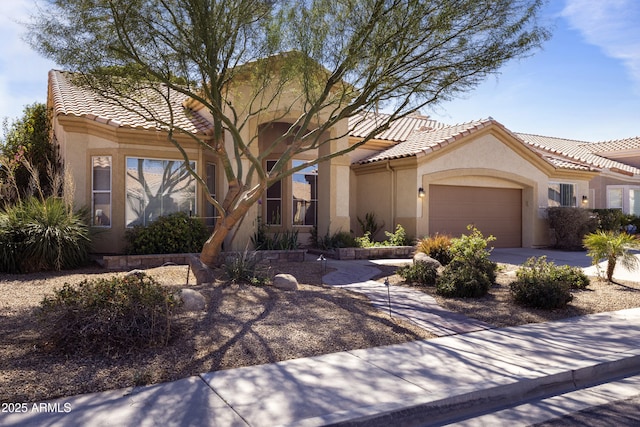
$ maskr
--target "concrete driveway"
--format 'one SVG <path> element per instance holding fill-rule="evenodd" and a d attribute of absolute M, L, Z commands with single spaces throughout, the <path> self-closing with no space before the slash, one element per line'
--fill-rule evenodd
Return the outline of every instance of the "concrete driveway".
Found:
<path fill-rule="evenodd" d="M 592 259 L 586 255 L 586 251 L 563 251 L 551 249 L 515 248 L 494 248 L 491 254 L 492 261 L 513 264 L 523 264 L 529 257 L 538 257 L 546 255 L 548 261 L 551 261 L 558 265 L 569 265 L 582 268 L 588 276 L 598 276 L 597 267 L 592 265 Z M 618 264 L 614 272 L 613 276 L 615 280 L 620 280 L 640 282 L 640 270 L 631 271 Z M 599 263 L 599 269 L 606 270 L 607 261 Z M 640 251 L 632 251 L 639 262 L 640 263 Z"/>

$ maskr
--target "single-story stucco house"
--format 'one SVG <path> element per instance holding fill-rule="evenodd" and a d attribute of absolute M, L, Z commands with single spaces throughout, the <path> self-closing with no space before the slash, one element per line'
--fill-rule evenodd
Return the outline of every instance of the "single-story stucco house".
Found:
<path fill-rule="evenodd" d="M 297 229 L 303 244 L 314 225 L 320 234 L 352 230 L 359 235 L 358 219 L 372 212 L 387 231 L 392 231 L 400 223 L 411 236 L 420 237 L 436 233 L 462 234 L 468 224 L 475 224 L 485 235 L 494 234 L 496 247 L 534 247 L 548 245 L 550 233 L 545 218 L 545 209 L 550 206 L 573 206 L 595 208 L 619 208 L 627 213 L 640 214 L 640 138 L 598 143 L 593 143 L 514 133 L 492 118 L 449 126 L 417 114 L 393 122 L 388 129 L 351 152 L 299 173 L 266 191 L 261 202 L 250 211 L 230 248 L 244 249 L 255 231 L 258 217 L 271 224 L 273 230 Z M 183 210 L 201 218 L 210 225 L 215 221 L 213 209 L 206 201 L 203 191 L 185 171 L 177 149 L 167 142 L 166 131 L 126 110 L 100 100 L 90 92 L 74 85 L 69 73 L 54 70 L 49 73 L 48 102 L 53 113 L 52 132 L 64 163 L 74 178 L 76 203 L 91 207 L 93 227 L 101 231 L 93 249 L 100 253 L 121 253 L 124 249 L 124 234 L 127 227 L 150 222 L 159 215 Z M 193 167 L 205 179 L 214 196 L 222 196 L 226 188 L 225 178 L 214 155 L 204 151 L 187 135 L 177 135 Z M 206 140 L 212 134 L 208 116 L 193 100 L 177 95 L 171 98 L 173 111 L 182 128 Z M 372 113 L 351 118 L 330 131 L 336 138 L 325 150 L 336 150 L 361 141 L 368 128 L 389 118 L 384 114 Z M 292 112 L 291 121 L 255 123 L 251 131 L 268 142 L 295 119 Z M 150 99 L 147 107 L 160 116 L 169 114 L 167 107 Z M 302 157 L 292 162 L 303 162 L 308 158 Z"/>

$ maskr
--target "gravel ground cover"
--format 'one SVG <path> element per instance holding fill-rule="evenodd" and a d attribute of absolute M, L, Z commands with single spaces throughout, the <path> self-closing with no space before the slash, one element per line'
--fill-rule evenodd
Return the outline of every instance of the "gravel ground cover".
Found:
<path fill-rule="evenodd" d="M 400 343 L 418 339 L 430 339 L 434 336 L 412 324 L 389 318 L 385 312 L 374 309 L 365 296 L 322 285 L 320 266 L 313 262 L 280 264 L 271 273 L 285 272 L 293 274 L 301 284 L 298 291 L 284 291 L 269 287 L 226 283 L 221 272 L 219 280 L 209 285 L 194 286 L 195 280 L 191 274 L 187 282 L 188 267 L 184 266 L 167 266 L 146 271 L 164 285 L 177 289 L 188 287 L 200 291 L 207 299 L 207 309 L 202 312 L 180 314 L 175 317 L 179 335 L 166 347 L 132 351 L 109 357 L 82 355 L 65 356 L 46 349 L 34 313 L 43 297 L 66 283 L 75 284 L 87 278 L 106 277 L 121 273 L 106 272 L 98 267 L 59 273 L 41 273 L 26 275 L 0 275 L 0 402 L 33 402 L 58 397 L 174 380 L 201 373 L 347 350 Z M 549 311 L 524 308 L 514 305 L 510 299 L 508 284 L 514 277 L 517 266 L 501 264 L 497 283 L 486 297 L 479 299 L 443 299 L 435 294 L 433 287 L 420 288 L 434 296 L 442 306 L 499 327 L 553 320 L 592 313 L 640 307 L 640 283 L 609 284 L 594 278 L 588 290 L 574 292 L 574 299 L 566 309 Z M 405 285 L 393 266 L 380 266 L 379 280 L 389 279 L 392 285 Z"/>

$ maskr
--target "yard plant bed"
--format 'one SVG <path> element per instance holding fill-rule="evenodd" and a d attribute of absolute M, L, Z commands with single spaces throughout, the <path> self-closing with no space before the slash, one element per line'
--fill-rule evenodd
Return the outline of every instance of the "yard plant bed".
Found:
<path fill-rule="evenodd" d="M 59 397 L 175 380 L 202 373 L 354 349 L 394 344 L 433 336 L 414 325 L 389 319 L 387 314 L 373 308 L 365 296 L 321 285 L 321 266 L 317 263 L 290 262 L 271 266 L 271 273 L 291 272 L 301 284 L 298 291 L 279 290 L 272 287 L 227 283 L 220 278 L 214 284 L 194 286 L 195 279 L 191 274 L 188 287 L 203 293 L 207 302 L 206 312 L 184 313 L 176 315 L 177 337 L 167 347 L 137 350 L 109 357 L 80 355 L 67 356 L 47 349 L 39 330 L 39 325 L 33 312 L 44 296 L 65 283 L 76 284 L 83 280 L 120 274 L 96 268 L 58 273 L 43 273 L 24 275 L 0 275 L 0 402 L 32 402 Z M 188 266 L 171 266 L 150 269 L 145 272 L 164 285 L 178 289 L 186 287 Z"/>
<path fill-rule="evenodd" d="M 485 297 L 477 298 L 445 298 L 435 293 L 435 286 L 421 286 L 417 287 L 435 298 L 440 306 L 446 309 L 464 314 L 469 317 L 483 321 L 497 327 L 504 327 L 558 320 L 565 318 L 618 310 L 640 307 L 640 283 L 633 282 L 610 283 L 595 277 L 590 277 L 590 284 L 586 290 L 572 290 L 573 299 L 566 308 L 552 310 L 538 309 L 521 306 L 513 303 L 508 285 L 515 279 L 515 272 L 520 266 L 499 263 L 498 273 L 496 282 Z M 395 274 L 395 267 L 388 266 L 380 268 L 384 270 L 379 280 L 383 282 L 386 277 L 391 284 L 411 286 L 405 283 L 403 278 Z"/>
<path fill-rule="evenodd" d="M 179 314 L 176 319 L 179 336 L 166 347 L 132 351 L 110 357 L 79 355 L 66 356 L 46 349 L 33 312 L 44 296 L 66 282 L 76 284 L 87 278 L 108 277 L 118 274 L 97 268 L 58 273 L 41 273 L 26 275 L 0 275 L 0 402 L 33 402 L 59 397 L 175 380 L 201 373 L 354 349 L 386 345 L 434 337 L 428 332 L 395 318 L 390 320 L 386 312 L 373 309 L 366 297 L 337 288 L 322 286 L 320 264 L 293 262 L 271 266 L 272 273 L 283 272 L 292 273 L 301 283 L 299 291 L 286 291 L 273 288 L 227 283 L 221 278 L 211 285 L 188 286 L 203 293 L 207 301 L 207 311 Z M 436 295 L 433 287 L 421 288 L 434 296 L 442 306 L 499 327 L 554 320 L 593 313 L 640 307 L 640 283 L 610 284 L 593 279 L 588 290 L 574 292 L 574 299 L 566 309 L 548 311 L 520 307 L 511 302 L 508 284 L 514 277 L 515 266 L 501 264 L 497 283 L 486 297 L 478 299 L 445 299 Z M 145 271 L 167 287 L 184 288 L 187 280 L 187 266 L 168 266 Z M 380 266 L 379 280 L 389 279 L 392 285 L 405 284 L 392 266 Z M 188 283 L 196 283 L 191 275 Z"/>

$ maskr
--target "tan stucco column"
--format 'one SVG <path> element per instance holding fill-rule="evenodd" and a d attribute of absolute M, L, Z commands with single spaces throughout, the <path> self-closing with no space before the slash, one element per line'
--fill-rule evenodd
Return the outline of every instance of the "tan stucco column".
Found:
<path fill-rule="evenodd" d="M 346 155 L 333 158 L 318 165 L 318 235 L 323 236 L 327 233 L 331 235 L 336 232 L 341 231 L 350 232 L 349 199 L 350 158 Z M 343 137 L 324 144 L 319 150 L 320 157 L 348 148 L 348 137 Z M 332 138 L 337 134 L 346 135 L 346 129 L 332 129 Z"/>

